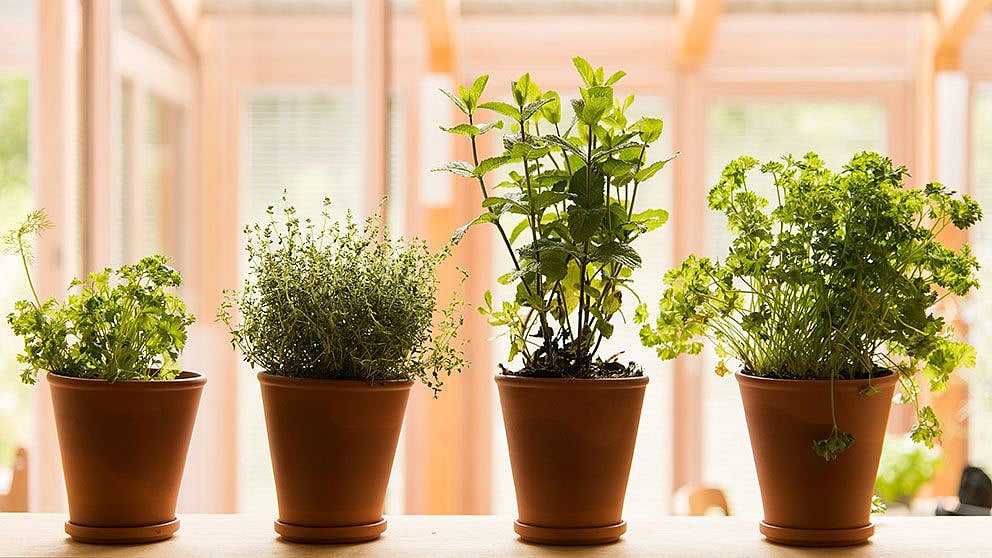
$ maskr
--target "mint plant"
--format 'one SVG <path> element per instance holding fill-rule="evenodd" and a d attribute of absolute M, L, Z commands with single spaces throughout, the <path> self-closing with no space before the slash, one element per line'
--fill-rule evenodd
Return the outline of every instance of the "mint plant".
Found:
<path fill-rule="evenodd" d="M 903 187 L 907 169 L 876 153 L 859 153 L 838 173 L 831 172 L 816 154 L 760 164 L 749 156 L 728 163 L 718 184 L 709 191 L 708 207 L 724 213 L 734 237 L 726 257 L 721 261 L 693 255 L 666 274 L 657 316 L 650 320 L 645 306 L 638 309 L 636 319 L 643 324 L 640 337 L 664 359 L 701 352 L 704 338 L 714 343 L 721 360 L 716 370 L 721 376 L 729 372 L 728 357 L 736 358 L 745 374 L 775 378 L 840 380 L 869 379 L 894 372 L 899 375 L 902 400 L 916 405 L 918 419 L 911 438 L 930 447 L 941 435 L 940 425 L 931 407 L 919 405 L 919 372 L 934 391 L 944 390 L 955 369 L 975 364 L 974 348 L 955 339 L 950 327 L 934 308 L 948 296 L 965 297 L 977 284 L 978 263 L 967 245 L 955 250 L 942 243 L 941 234 L 948 226 L 966 230 L 982 218 L 981 207 L 969 196 L 957 196 L 942 184 L 932 183 L 921 189 Z M 853 443 L 853 436 L 838 427 L 835 413 L 833 430 L 813 443 L 813 450 L 825 459 L 833 459 Z M 773 178 L 778 206 L 768 212 L 769 201 L 748 188 L 748 174 L 757 169 Z M 870 397 L 877 391 L 870 386 L 863 394 Z"/>
<path fill-rule="evenodd" d="M 349 214 L 343 222 L 334 221 L 330 214 L 330 200 L 324 199 L 323 221 L 300 220 L 284 193 L 281 219 L 270 205 L 267 223 L 246 226 L 249 273 L 241 292 L 227 291 L 217 317 L 229 327 L 233 345 L 242 351 L 248 363 L 271 374 L 303 378 L 360 380 L 364 381 L 417 380 L 439 394 L 445 377 L 464 368 L 463 343 L 455 337 L 462 323 L 461 302 L 456 296 L 447 306 L 437 308 L 438 267 L 451 255 L 451 245 L 433 253 L 424 241 L 391 237 L 374 216 L 359 225 Z"/>
<path fill-rule="evenodd" d="M 510 340 L 509 361 L 521 355 L 524 368 L 508 374 L 542 377 L 620 377 L 641 375 L 640 368 L 597 356 L 602 340 L 613 335 L 615 315 L 620 312 L 624 291 L 637 298 L 630 286 L 632 272 L 641 265 L 641 257 L 632 244 L 638 237 L 663 225 L 669 216 L 663 209 L 636 209 L 639 186 L 662 169 L 673 157 L 649 163 L 647 149 L 661 137 L 663 122 L 658 117 L 629 121 L 626 114 L 635 96 L 617 97 L 613 86 L 626 75 L 622 70 L 609 75 L 578 57 L 572 60 L 583 82 L 570 106 L 575 116 L 564 119 L 559 92 L 541 90 L 526 73 L 510 85 L 511 102 L 496 101 L 480 102 L 489 76 L 480 76 L 471 86 L 444 93 L 466 117 L 468 121 L 443 130 L 466 138 L 471 147 L 472 162 L 452 161 L 442 169 L 477 183 L 485 212 L 455 234 L 458 241 L 469 227 L 485 223 L 496 228 L 514 266 L 498 280 L 517 287 L 513 300 L 496 302 L 488 292 L 481 311 L 492 325 L 507 329 Z M 501 153 L 487 159 L 480 156 L 479 136 L 506 127 Z M 511 169 L 504 180 L 493 180 L 494 171 L 503 167 Z M 480 110 L 501 119 L 479 123 Z"/>
<path fill-rule="evenodd" d="M 30 272 L 32 257 L 32 237 L 53 226 L 43 211 L 30 213 L 20 225 L 2 236 L 3 252 L 20 255 L 33 300 L 20 300 L 6 318 L 14 333 L 24 339 L 24 351 L 17 360 L 25 366 L 20 378 L 24 383 L 35 384 L 38 373 L 44 371 L 71 377 L 104 379 L 112 382 L 119 380 L 173 380 L 180 371 L 176 362 L 187 340 L 187 327 L 194 322 L 184 303 L 167 289 L 181 286 L 180 274 L 168 265 L 167 258 L 157 255 L 144 258 L 135 264 L 91 273 L 84 279 L 74 279 L 70 284 L 70 293 L 64 302 L 51 298 L 43 302 L 38 297 Z"/>

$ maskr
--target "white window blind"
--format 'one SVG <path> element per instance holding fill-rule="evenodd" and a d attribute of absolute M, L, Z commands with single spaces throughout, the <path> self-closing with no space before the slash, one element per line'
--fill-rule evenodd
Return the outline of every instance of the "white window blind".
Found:
<path fill-rule="evenodd" d="M 857 152 L 865 150 L 885 151 L 886 111 L 882 103 L 868 100 L 835 101 L 768 100 L 726 100 L 715 102 L 708 111 L 707 190 L 717 182 L 726 163 L 746 153 L 766 162 L 790 153 L 798 158 L 810 151 L 816 151 L 832 169 L 838 169 Z M 727 493 L 732 514 L 760 516 L 761 502 L 737 381 L 728 377 L 721 378 L 710 372 L 715 366 L 716 356 L 711 352 L 706 355 L 703 396 L 703 444 L 704 482 L 724 489 Z M 730 239 L 724 216 L 707 209 L 706 238 L 708 256 L 724 258 Z M 771 181 L 755 172 L 748 184 L 775 204 L 774 188 Z"/>

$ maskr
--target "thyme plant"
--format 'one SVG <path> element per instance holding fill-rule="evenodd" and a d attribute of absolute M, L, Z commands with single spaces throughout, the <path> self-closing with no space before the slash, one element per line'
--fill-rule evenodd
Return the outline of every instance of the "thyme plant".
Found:
<path fill-rule="evenodd" d="M 250 364 L 276 375 L 304 378 L 361 380 L 365 381 L 418 380 L 437 393 L 441 390 L 444 377 L 460 370 L 466 364 L 462 357 L 463 343 L 455 338 L 462 319 L 458 297 L 442 308 L 437 308 L 437 269 L 450 254 L 450 245 L 433 253 L 424 241 L 392 238 L 373 216 L 360 225 L 349 214 L 343 223 L 334 221 L 329 213 L 330 201 L 325 199 L 321 224 L 299 219 L 283 195 L 282 219 L 277 219 L 274 207 L 267 208 L 268 222 L 246 226 L 249 273 L 241 293 L 228 291 L 217 316 L 230 328 L 233 345 L 241 350 Z M 241 315 L 236 323 L 233 311 Z"/>
<path fill-rule="evenodd" d="M 53 226 L 43 211 L 30 213 L 19 226 L 5 234 L 2 239 L 3 251 L 20 256 L 33 299 L 18 301 L 7 319 L 15 334 L 24 338 L 24 351 L 17 360 L 25 366 L 20 378 L 24 383 L 35 384 L 39 372 L 45 371 L 71 377 L 117 380 L 173 380 L 180 371 L 176 362 L 187 340 L 187 329 L 194 321 L 182 300 L 167 290 L 181 286 L 181 277 L 164 256 L 149 256 L 132 265 L 91 273 L 84 279 L 73 279 L 65 302 L 50 298 L 42 303 L 38 296 L 29 271 L 33 257 L 31 237 Z"/>
<path fill-rule="evenodd" d="M 471 225 L 490 224 L 497 230 L 514 267 L 499 277 L 500 283 L 517 286 L 513 300 L 496 302 L 488 292 L 481 311 L 492 325 L 505 328 L 510 338 L 509 360 L 522 356 L 523 369 L 503 373 L 542 377 L 620 377 L 641 375 L 640 368 L 597 356 L 602 340 L 613 335 L 615 315 L 620 311 L 625 290 L 634 297 L 638 296 L 630 289 L 631 273 L 641 265 L 641 257 L 632 244 L 638 237 L 663 225 L 669 214 L 661 209 L 636 209 L 639 186 L 663 168 L 671 158 L 649 163 L 648 148 L 659 139 L 664 124 L 660 118 L 628 119 L 627 112 L 635 97 L 616 97 L 613 86 L 626 74 L 621 70 L 609 76 L 579 57 L 572 59 L 583 83 L 571 105 L 573 116 L 563 118 L 560 94 L 554 91 L 542 91 L 526 73 L 510 85 L 511 102 L 480 102 L 489 76 L 481 76 L 469 87 L 459 87 L 457 92 L 443 92 L 466 117 L 467 122 L 443 130 L 467 138 L 471 148 L 472 162 L 452 161 L 441 169 L 475 181 L 482 196 L 483 213 L 456 233 L 456 241 Z M 501 120 L 479 123 L 480 110 L 507 120 L 509 132 L 503 137 L 501 154 L 480 159 L 479 137 L 506 124 Z M 510 167 L 507 178 L 497 182 L 492 173 L 502 167 Z"/>
<path fill-rule="evenodd" d="M 974 348 L 955 339 L 950 327 L 934 308 L 948 296 L 965 296 L 978 284 L 975 275 L 979 265 L 966 244 L 956 251 L 945 245 L 940 236 L 947 228 L 967 229 L 982 218 L 979 204 L 966 195 L 960 197 L 941 184 L 931 183 L 920 189 L 903 187 L 908 171 L 875 152 L 856 155 L 838 174 L 830 171 L 816 154 L 764 163 L 745 156 L 731 162 L 708 195 L 709 208 L 723 212 L 735 237 L 723 261 L 693 255 L 667 273 L 657 315 L 650 324 L 645 307 L 638 308 L 642 342 L 666 359 L 701 352 L 703 339 L 711 340 L 722 358 L 716 372 L 722 376 L 729 371 L 725 357 L 733 357 L 742 365 L 743 373 L 764 377 L 814 380 L 869 379 L 891 373 L 899 374 L 902 400 L 916 405 L 918 419 L 911 437 L 931 447 L 942 431 L 932 408 L 918 404 L 920 372 L 934 391 L 944 390 L 954 369 L 975 364 Z M 832 431 L 813 443 L 814 452 L 828 460 L 833 459 L 855 440 L 838 426 L 835 413 Z M 778 206 L 768 212 L 769 201 L 748 187 L 748 174 L 756 168 L 773 179 Z M 869 386 L 863 395 L 871 396 L 878 391 Z"/>

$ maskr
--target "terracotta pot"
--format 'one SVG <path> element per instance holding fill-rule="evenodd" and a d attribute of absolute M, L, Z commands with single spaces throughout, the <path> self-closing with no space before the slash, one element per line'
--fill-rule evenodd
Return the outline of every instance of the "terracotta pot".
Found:
<path fill-rule="evenodd" d="M 69 518 L 64 530 L 77 542 L 116 544 L 152 542 L 169 538 L 179 527 L 176 511 L 177 499 L 200 398 L 206 378 L 191 372 L 182 372 L 177 379 L 166 381 L 115 381 L 75 378 L 48 373 L 47 378 L 51 392 L 68 498 Z"/>
<path fill-rule="evenodd" d="M 412 381 L 367 382 L 344 380 L 303 379 L 272 375 L 264 372 L 258 374 L 261 390 L 279 509 L 275 530 L 286 540 L 305 543 L 348 543 L 375 540 L 387 528 L 382 516 L 387 486 L 410 392 Z"/>
<path fill-rule="evenodd" d="M 830 380 L 784 380 L 763 378 L 737 373 L 762 497 L 765 518 L 760 525 L 760 532 L 773 542 L 803 546 L 846 546 L 864 543 L 875 532 L 870 520 L 870 507 L 887 421 L 897 377 L 893 373 L 870 381 L 881 392 L 871 397 L 858 393 L 870 383 L 865 380 L 836 380 L 833 385 L 838 426 L 855 437 L 854 443 L 833 460 L 827 461 L 813 452 L 812 442 L 829 436 L 832 429 Z"/>
<path fill-rule="evenodd" d="M 499 390 L 518 505 L 518 519 L 515 523 L 515 532 L 528 542 L 561 545 L 601 544 L 616 541 L 627 529 L 621 516 L 637 432 L 647 377 L 616 379 L 548 379 L 497 375 L 495 379 Z"/>

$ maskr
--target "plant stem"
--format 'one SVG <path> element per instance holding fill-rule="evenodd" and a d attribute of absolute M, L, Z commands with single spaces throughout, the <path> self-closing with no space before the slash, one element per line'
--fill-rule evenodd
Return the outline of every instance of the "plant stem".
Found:
<path fill-rule="evenodd" d="M 516 270 L 519 271 L 520 269 L 519 263 L 505 230 L 497 217 L 494 223 L 500 234 L 503 242 L 510 256 Z M 471 136 L 471 143 L 473 159 L 473 164 L 477 167 L 479 163 L 476 138 L 475 136 Z M 484 200 L 489 198 L 483 177 L 479 175 L 478 180 Z M 468 117 L 470 125 L 474 125 L 471 113 Z M 492 212 L 491 207 L 488 211 Z"/>
<path fill-rule="evenodd" d="M 18 247 L 21 260 L 24 271 L 31 291 L 36 303 L 36 306 L 40 309 L 42 305 L 33 283 L 27 260 L 26 249 L 23 240 L 23 234 L 18 234 Z"/>
<path fill-rule="evenodd" d="M 532 233 L 535 245 L 541 239 L 540 230 L 540 216 L 536 215 L 533 197 L 533 190 L 531 182 L 529 166 L 527 157 L 523 157 L 523 164 L 527 188 L 529 212 L 528 218 L 531 224 Z M 552 341 L 546 314 L 544 309 L 538 309 L 542 335 L 544 338 L 547 349 L 552 356 L 552 364 L 554 364 L 554 357 L 551 351 Z M 543 306 L 544 300 L 543 285 L 540 270 L 540 247 L 535 247 L 534 254 L 538 269 L 535 273 L 535 279 L 537 295 Z M 520 119 L 521 140 L 526 142 L 526 135 L 525 120 Z"/>

